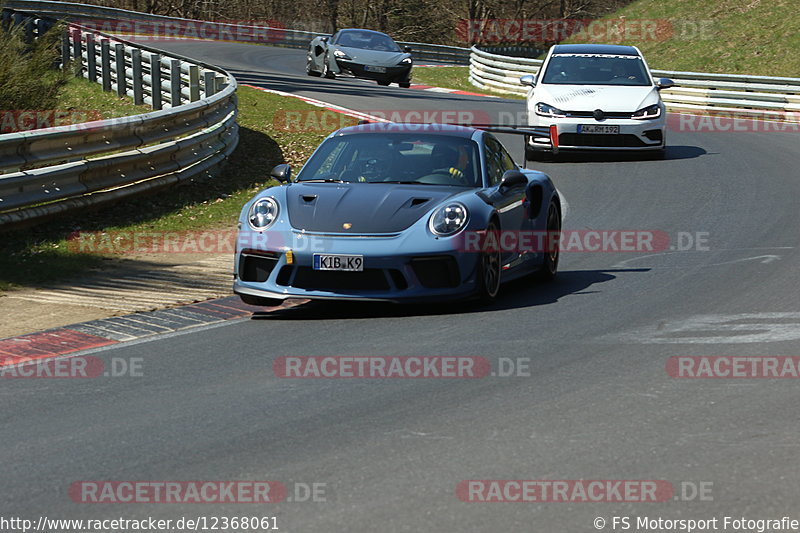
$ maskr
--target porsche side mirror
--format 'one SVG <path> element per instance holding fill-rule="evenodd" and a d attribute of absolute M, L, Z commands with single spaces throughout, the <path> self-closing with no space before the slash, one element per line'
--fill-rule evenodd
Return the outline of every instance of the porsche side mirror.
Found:
<path fill-rule="evenodd" d="M 407 46 L 404 46 L 403 49 L 404 52 L 407 53 L 411 53 L 412 51 L 411 47 Z"/>
<path fill-rule="evenodd" d="M 526 85 L 532 87 L 536 86 L 536 76 L 534 75 L 525 75 L 519 78 L 519 80 L 521 85 Z"/>
<path fill-rule="evenodd" d="M 502 177 L 498 188 L 503 191 L 526 185 L 528 182 L 528 178 L 523 173 L 518 170 L 507 170 Z"/>
<path fill-rule="evenodd" d="M 271 170 L 270 175 L 273 178 L 282 183 L 287 183 L 291 181 L 291 165 L 284 163 L 276 166 Z"/>
<path fill-rule="evenodd" d="M 659 78 L 656 82 L 656 86 L 658 90 L 664 89 L 668 89 L 675 86 L 675 82 L 672 80 L 668 78 Z"/>
<path fill-rule="evenodd" d="M 329 37 L 321 37 L 320 41 L 327 43 L 329 41 Z"/>

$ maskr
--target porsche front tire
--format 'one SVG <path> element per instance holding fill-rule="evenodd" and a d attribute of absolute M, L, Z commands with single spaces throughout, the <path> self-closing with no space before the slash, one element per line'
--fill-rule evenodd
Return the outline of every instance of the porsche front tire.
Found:
<path fill-rule="evenodd" d="M 477 295 L 478 299 L 481 304 L 489 304 L 494 301 L 499 291 L 500 286 L 501 266 L 501 254 L 499 249 L 481 252 L 478 260 L 477 275 L 477 281 L 478 288 Z M 499 228 L 495 222 L 491 222 L 487 228 L 487 234 L 493 232 L 498 232 Z"/>

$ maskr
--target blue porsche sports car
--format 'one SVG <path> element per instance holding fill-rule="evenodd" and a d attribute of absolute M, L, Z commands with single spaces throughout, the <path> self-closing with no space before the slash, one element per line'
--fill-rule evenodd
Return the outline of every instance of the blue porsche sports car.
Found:
<path fill-rule="evenodd" d="M 287 298 L 405 301 L 438 300 L 475 297 L 487 303 L 496 297 L 501 283 L 533 272 L 545 280 L 555 277 L 559 258 L 557 239 L 561 226 L 561 201 L 555 186 L 545 173 L 518 168 L 504 147 L 490 132 L 461 126 L 382 123 L 346 127 L 329 135 L 292 180 L 290 165 L 277 165 L 270 174 L 284 185 L 263 190 L 244 206 L 240 216 L 236 254 L 234 291 L 248 304 L 271 306 Z"/>

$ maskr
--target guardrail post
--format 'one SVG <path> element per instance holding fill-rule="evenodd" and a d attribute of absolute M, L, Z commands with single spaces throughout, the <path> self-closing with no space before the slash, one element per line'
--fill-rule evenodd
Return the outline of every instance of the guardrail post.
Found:
<path fill-rule="evenodd" d="M 97 82 L 96 56 L 96 50 L 94 36 L 93 34 L 87 34 L 86 37 L 87 61 L 87 67 L 88 79 L 92 82 Z"/>
<path fill-rule="evenodd" d="M 199 66 L 195 65 L 189 65 L 189 88 L 190 102 L 194 102 L 200 99 L 200 83 Z"/>
<path fill-rule="evenodd" d="M 125 45 L 118 42 L 115 46 L 116 82 L 117 80 L 117 95 L 121 97 L 126 96 L 127 86 L 126 68 L 125 55 Z"/>
<path fill-rule="evenodd" d="M 204 86 L 204 97 L 208 98 L 217 92 L 216 87 L 216 73 L 207 69 L 203 74 Z"/>
<path fill-rule="evenodd" d="M 70 30 L 65 30 L 62 35 L 61 46 L 61 62 L 62 60 L 61 68 L 66 68 L 70 61 Z"/>
<path fill-rule="evenodd" d="M 104 91 L 111 91 L 112 88 L 111 73 L 110 44 L 109 39 L 101 39 L 100 43 L 101 57 L 101 75 L 102 87 Z"/>
<path fill-rule="evenodd" d="M 150 55 L 151 94 L 152 100 L 152 108 L 155 110 L 162 110 L 161 77 L 161 55 L 152 53 Z"/>
<path fill-rule="evenodd" d="M 34 26 L 35 22 L 33 18 L 26 18 L 24 24 L 24 39 L 26 43 L 32 43 L 34 39 Z"/>
<path fill-rule="evenodd" d="M 82 35 L 80 30 L 74 27 L 72 37 L 72 57 L 75 62 L 74 67 L 75 68 L 74 72 L 76 76 L 80 76 L 83 70 L 82 51 Z"/>
<path fill-rule="evenodd" d="M 141 60 L 141 50 L 137 48 L 133 48 L 131 51 L 132 61 L 132 71 L 133 76 L 132 80 L 133 86 L 133 93 L 134 103 L 141 106 L 144 102 L 143 89 L 142 63 Z"/>
<path fill-rule="evenodd" d="M 49 29 L 49 25 L 46 19 L 40 18 L 36 20 L 36 38 L 42 37 Z"/>
<path fill-rule="evenodd" d="M 3 31 L 7 31 L 11 23 L 12 15 L 12 11 L 6 8 L 3 8 L 1 17 L 0 22 L 0 26 Z"/>
<path fill-rule="evenodd" d="M 170 60 L 170 99 L 171 107 L 175 107 L 181 105 L 181 77 L 180 60 Z"/>

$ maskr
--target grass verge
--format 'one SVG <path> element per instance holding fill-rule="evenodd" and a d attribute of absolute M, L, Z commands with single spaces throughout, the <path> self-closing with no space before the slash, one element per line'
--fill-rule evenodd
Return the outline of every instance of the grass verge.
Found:
<path fill-rule="evenodd" d="M 498 93 L 490 91 L 483 90 L 471 84 L 468 79 L 469 73 L 469 67 L 465 66 L 449 66 L 445 67 L 415 67 L 413 71 L 412 83 L 446 88 L 496 96 L 512 99 L 524 99 L 524 97 L 515 95 Z"/>
<path fill-rule="evenodd" d="M 4 254 L 0 254 L 0 291 L 63 279 L 102 267 L 111 256 L 79 252 L 68 244 L 68 237 L 75 232 L 173 232 L 215 229 L 234 229 L 241 206 L 258 191 L 276 183 L 268 175 L 274 165 L 285 161 L 298 167 L 330 131 L 299 122 L 299 127 L 288 128 L 276 122 L 275 117 L 291 111 L 303 116 L 316 116 L 308 111 L 318 109 L 298 100 L 271 94 L 248 87 L 239 87 L 239 113 L 240 137 L 239 144 L 220 175 L 211 180 L 192 182 L 155 195 L 125 200 L 104 209 L 65 216 L 43 225 L 2 234 Z M 81 80 L 72 80 L 64 89 L 58 107 L 97 110 L 105 116 L 147 112 L 147 108 L 138 107 L 126 100 L 102 91 L 98 85 Z"/>

